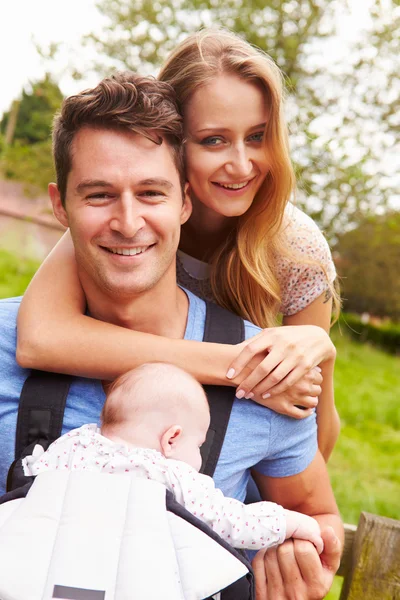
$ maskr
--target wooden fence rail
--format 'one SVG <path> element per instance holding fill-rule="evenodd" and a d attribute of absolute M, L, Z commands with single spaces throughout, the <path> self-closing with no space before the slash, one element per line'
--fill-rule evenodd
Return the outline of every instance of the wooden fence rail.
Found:
<path fill-rule="evenodd" d="M 340 600 L 400 600 L 400 521 L 362 512 L 357 526 L 351 525 L 345 525 L 345 546 L 338 574 L 344 578 Z"/>

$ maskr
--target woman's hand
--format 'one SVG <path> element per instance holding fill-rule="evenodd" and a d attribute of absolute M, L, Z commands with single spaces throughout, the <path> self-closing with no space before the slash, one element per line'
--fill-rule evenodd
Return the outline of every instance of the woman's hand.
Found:
<path fill-rule="evenodd" d="M 316 366 L 285 392 L 265 399 L 260 396 L 250 394 L 252 400 L 269 408 L 275 412 L 297 419 L 302 419 L 311 415 L 318 404 L 318 398 L 322 390 L 321 386 L 323 381 L 320 367 Z"/>
<path fill-rule="evenodd" d="M 295 325 L 265 329 L 252 338 L 238 345 L 242 350 L 235 360 L 231 364 L 227 374 L 228 379 L 233 379 L 237 385 L 237 398 L 254 398 L 251 394 L 265 398 L 285 392 L 321 362 L 335 358 L 336 352 L 335 348 L 327 333 L 320 327 L 313 325 Z"/>

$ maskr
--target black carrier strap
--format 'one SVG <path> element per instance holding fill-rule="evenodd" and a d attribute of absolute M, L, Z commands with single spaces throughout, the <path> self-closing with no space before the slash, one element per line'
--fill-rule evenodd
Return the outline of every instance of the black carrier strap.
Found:
<path fill-rule="evenodd" d="M 212 477 L 216 467 L 222 447 L 228 424 L 235 395 L 235 389 L 231 387 L 226 387 L 211 385 L 204 386 L 210 406 L 211 421 L 206 440 L 201 449 L 201 453 L 203 461 L 201 472 Z M 215 304 L 210 302 L 206 302 L 206 320 L 203 341 L 230 344 L 236 344 L 242 342 L 245 336 L 243 319 L 235 315 Z"/>
<path fill-rule="evenodd" d="M 21 393 L 17 421 L 15 451 L 15 459 L 10 468 L 7 479 L 7 492 L 26 484 L 28 478 L 24 476 L 20 459 L 32 453 L 34 446 L 39 443 L 45 450 L 56 439 L 61 436 L 65 405 L 72 379 L 70 376 L 40 371 L 32 370 L 25 382 Z"/>

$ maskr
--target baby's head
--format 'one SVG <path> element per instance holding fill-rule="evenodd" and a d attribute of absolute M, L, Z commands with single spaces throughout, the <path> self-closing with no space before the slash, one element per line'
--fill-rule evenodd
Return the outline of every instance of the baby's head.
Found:
<path fill-rule="evenodd" d="M 102 434 L 111 439 L 131 446 L 152 448 L 161 452 L 165 457 L 185 461 L 198 471 L 201 466 L 200 446 L 204 443 L 210 420 L 208 401 L 201 385 L 190 375 L 178 367 L 163 363 L 148 363 L 126 373 L 117 379 L 110 388 L 102 413 Z"/>

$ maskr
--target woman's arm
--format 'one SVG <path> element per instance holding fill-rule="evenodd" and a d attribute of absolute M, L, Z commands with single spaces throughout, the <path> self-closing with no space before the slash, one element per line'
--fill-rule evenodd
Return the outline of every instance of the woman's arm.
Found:
<path fill-rule="evenodd" d="M 269 407 L 278 412 L 299 418 L 301 411 L 295 408 L 290 411 L 281 409 L 285 406 L 285 394 L 290 391 L 290 397 L 286 398 L 286 407 L 290 405 L 293 397 L 293 390 L 303 377 L 302 385 L 304 394 L 304 372 L 311 374 L 313 367 L 319 365 L 323 379 L 317 410 L 319 448 L 325 460 L 328 460 L 339 434 L 340 422 L 334 403 L 333 374 L 336 351 L 328 335 L 331 317 L 332 299 L 324 293 L 305 308 L 294 315 L 283 317 L 283 327 L 266 329 L 253 338 L 242 344 L 243 350 L 229 367 L 235 372 L 235 381 L 238 386 L 238 396 L 252 398 L 258 401 L 263 398 L 270 401 Z M 274 408 L 273 400 L 279 403 L 279 407 Z M 307 402 L 304 406 L 308 408 L 314 405 Z M 310 412 L 304 410 L 304 417 Z"/>
<path fill-rule="evenodd" d="M 18 336 L 17 359 L 21 366 L 81 376 L 112 380 L 120 374 L 145 362 L 166 360 L 189 371 L 202 384 L 230 385 L 235 386 L 239 383 L 236 378 L 226 379 L 228 367 L 244 347 L 182 340 L 174 340 L 130 330 L 103 322 L 84 315 L 85 299 L 78 277 L 73 246 L 67 232 L 42 265 L 29 286 L 21 305 L 18 320 Z M 278 327 L 281 334 L 273 345 L 273 353 L 268 342 L 252 354 L 251 367 L 247 369 L 247 374 L 252 373 L 269 352 L 269 357 L 284 355 L 284 364 L 295 365 L 296 377 L 294 383 L 303 377 L 331 351 L 329 339 L 318 326 L 309 334 L 309 329 L 294 328 L 298 339 L 293 344 L 293 333 L 287 328 Z M 300 418 L 307 416 L 308 412 L 301 413 L 294 404 L 314 405 L 312 395 L 300 387 L 295 396 L 263 398 L 259 395 L 254 400 L 274 410 Z M 300 364 L 298 360 L 299 350 L 312 357 L 315 365 Z M 297 402 L 299 391 L 306 402 Z M 265 377 L 261 369 L 261 379 Z"/>
<path fill-rule="evenodd" d="M 333 356 L 327 360 L 320 363 L 323 379 L 322 388 L 317 409 L 318 437 L 318 442 L 319 448 L 325 460 L 328 460 L 339 435 L 340 427 L 340 420 L 335 406 L 333 380 L 335 356 Z M 332 307 L 332 301 L 328 294 L 324 293 L 307 307 L 295 315 L 284 317 L 283 322 L 284 325 L 301 325 L 310 324 L 319 326 L 329 333 Z"/>
<path fill-rule="evenodd" d="M 17 358 L 20 366 L 93 378 L 113 379 L 124 372 L 146 362 L 163 361 L 168 357 L 168 361 L 187 370 L 197 379 L 205 384 L 234 385 L 226 380 L 225 375 L 229 364 L 237 353 L 235 346 L 169 339 L 154 335 L 137 332 L 96 320 L 83 314 L 85 310 L 85 297 L 78 278 L 73 245 L 68 231 L 41 266 L 27 289 L 19 311 Z"/>

